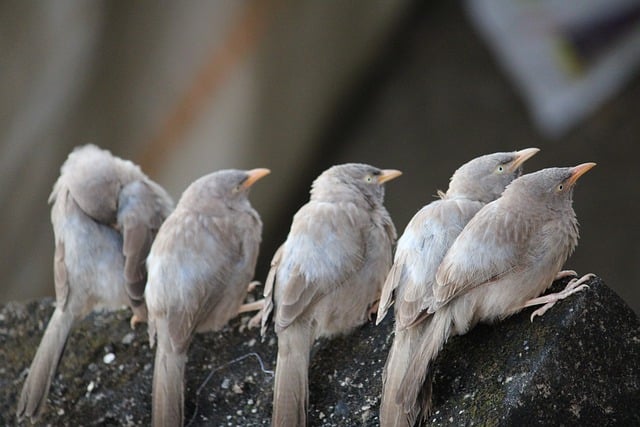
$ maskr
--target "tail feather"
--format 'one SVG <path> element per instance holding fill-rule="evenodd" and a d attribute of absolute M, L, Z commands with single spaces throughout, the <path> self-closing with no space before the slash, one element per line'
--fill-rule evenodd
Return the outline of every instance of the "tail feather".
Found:
<path fill-rule="evenodd" d="M 431 411 L 431 385 L 432 379 L 431 366 L 436 357 L 451 334 L 451 319 L 448 310 L 444 307 L 425 320 L 421 340 L 412 355 L 405 374 L 400 384 L 396 397 L 396 403 L 402 406 L 404 413 L 408 415 L 410 425 L 414 425 L 427 417 Z"/>
<path fill-rule="evenodd" d="M 415 420 L 416 416 L 415 411 L 409 414 L 405 413 L 403 406 L 396 402 L 396 397 L 403 379 L 407 371 L 408 366 L 415 351 L 424 332 L 424 324 L 420 324 L 411 328 L 400 330 L 396 329 L 393 343 L 388 355 L 383 374 L 382 394 L 380 410 L 380 425 L 384 427 L 397 427 L 404 426 L 408 427 L 412 425 L 411 420 Z"/>
<path fill-rule="evenodd" d="M 74 321 L 73 313 L 56 309 L 51 318 L 30 367 L 28 375 L 23 386 L 17 408 L 17 418 L 29 417 L 32 422 L 38 419 L 45 405 L 51 383 L 54 377 L 66 344 L 67 339 Z"/>
<path fill-rule="evenodd" d="M 292 324 L 278 334 L 278 354 L 275 375 L 273 404 L 272 427 L 301 427 L 307 425 L 308 398 L 308 370 L 311 346 L 313 341 L 310 330 L 305 325 Z"/>
<path fill-rule="evenodd" d="M 152 423 L 153 427 L 167 426 L 183 426 L 184 408 L 184 375 L 187 358 L 186 351 L 177 351 L 173 349 L 167 336 L 168 332 L 162 326 L 158 327 L 157 346 L 155 357 L 152 391 Z"/>

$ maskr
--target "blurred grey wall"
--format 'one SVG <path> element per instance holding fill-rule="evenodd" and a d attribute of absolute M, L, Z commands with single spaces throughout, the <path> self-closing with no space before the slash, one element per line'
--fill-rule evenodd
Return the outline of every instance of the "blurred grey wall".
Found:
<path fill-rule="evenodd" d="M 481 153 L 535 146 L 543 150 L 525 166 L 528 170 L 596 161 L 599 166 L 582 179 L 575 193 L 575 208 L 582 226 L 580 244 L 566 267 L 598 274 L 640 312 L 639 230 L 633 212 L 640 207 L 637 187 L 640 177 L 636 144 L 640 131 L 634 112 L 640 108 L 640 80 L 636 79 L 619 95 L 561 140 L 546 140 L 533 129 L 523 104 L 467 20 L 458 2 L 384 1 L 329 1 L 109 2 L 55 1 L 47 2 L 5 2 L 0 5 L 0 175 L 1 279 L 0 300 L 22 300 L 53 293 L 51 266 L 53 242 L 46 197 L 70 148 L 91 141 L 137 163 L 177 199 L 184 188 L 197 177 L 220 168 L 270 167 L 273 173 L 253 190 L 252 201 L 263 217 L 265 230 L 257 277 L 263 280 L 272 253 L 285 238 L 292 215 L 306 200 L 311 179 L 334 162 L 359 161 L 404 170 L 404 175 L 387 186 L 387 204 L 400 233 L 415 211 L 432 200 L 437 189 L 445 189 L 453 169 Z"/>

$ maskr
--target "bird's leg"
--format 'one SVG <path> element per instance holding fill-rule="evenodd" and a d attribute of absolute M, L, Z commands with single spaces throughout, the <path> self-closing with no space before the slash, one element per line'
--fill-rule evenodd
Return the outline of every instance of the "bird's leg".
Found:
<path fill-rule="evenodd" d="M 554 281 L 557 280 L 559 280 L 568 277 L 577 277 L 577 272 L 573 270 L 565 270 L 561 271 L 555 276 Z"/>
<path fill-rule="evenodd" d="M 253 281 L 251 282 L 250 282 L 247 288 L 247 293 L 249 293 L 253 291 L 257 286 L 261 284 L 259 281 Z"/>
<path fill-rule="evenodd" d="M 135 329 L 137 324 L 142 323 L 146 323 L 146 321 L 145 320 L 140 318 L 137 314 L 135 314 L 131 317 L 130 321 L 130 325 L 131 329 Z"/>
<path fill-rule="evenodd" d="M 146 305 L 142 304 L 132 304 L 131 308 L 133 312 L 133 315 L 130 320 L 130 325 L 131 329 L 135 329 L 137 324 L 142 323 L 147 323 L 148 315 Z"/>
<path fill-rule="evenodd" d="M 243 304 L 239 309 L 238 314 L 246 312 L 255 311 L 259 312 L 251 318 L 248 323 L 248 327 L 251 328 L 261 325 L 262 315 L 262 309 L 264 305 L 264 299 L 262 299 L 251 303 Z M 258 285 L 262 284 L 258 281 L 253 281 L 248 284 L 247 291 L 248 293 L 252 292 Z"/>
<path fill-rule="evenodd" d="M 262 299 L 257 301 L 250 303 L 243 304 L 238 310 L 238 314 L 244 313 L 246 312 L 262 310 L 262 309 L 264 305 L 264 299 Z"/>
<path fill-rule="evenodd" d="M 530 320 L 533 321 L 535 316 L 541 316 L 548 310 L 558 301 L 564 299 L 573 294 L 588 288 L 590 287 L 583 283 L 596 276 L 590 272 L 579 279 L 577 278 L 572 279 L 567 285 L 563 291 L 556 293 L 546 295 L 532 299 L 526 302 L 522 307 L 523 308 L 536 305 L 544 304 L 543 306 L 536 310 L 531 314 Z"/>
<path fill-rule="evenodd" d="M 239 309 L 238 314 L 246 312 L 255 311 L 259 312 L 251 318 L 248 323 L 248 327 L 252 328 L 261 324 L 262 316 L 262 309 L 266 300 L 262 299 L 251 303 L 243 304 Z"/>
<path fill-rule="evenodd" d="M 380 303 L 380 299 L 376 299 L 378 300 L 374 301 L 368 310 L 367 315 L 369 321 L 373 321 L 372 320 L 375 315 L 377 315 L 378 309 Z"/>

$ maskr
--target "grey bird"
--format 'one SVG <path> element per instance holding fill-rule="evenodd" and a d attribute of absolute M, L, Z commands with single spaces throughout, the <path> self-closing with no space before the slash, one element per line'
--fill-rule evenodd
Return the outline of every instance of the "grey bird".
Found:
<path fill-rule="evenodd" d="M 278 340 L 278 351 L 274 387 L 272 426 L 305 426 L 307 421 L 308 395 L 308 370 L 311 347 L 315 339 L 349 332 L 363 324 L 376 309 L 382 285 L 392 262 L 392 246 L 396 237 L 395 228 L 387 211 L 383 206 L 384 192 L 383 184 L 401 174 L 398 170 L 382 170 L 368 165 L 351 163 L 332 167 L 321 174 L 312 185 L 310 201 L 295 214 L 287 239 L 275 254 L 264 289 L 265 301 L 262 319 L 264 333 L 272 311 Z"/>
<path fill-rule="evenodd" d="M 246 309 L 242 304 L 247 294 L 247 286 L 253 276 L 261 239 L 262 223 L 258 214 L 252 207 L 248 198 L 250 188 L 257 181 L 271 172 L 267 169 L 254 169 L 249 171 L 225 170 L 215 172 L 198 179 L 185 190 L 174 211 L 163 224 L 151 249 L 147 263 L 149 272 L 145 295 L 149 312 L 149 335 L 152 348 L 157 338 L 152 389 L 152 422 L 154 426 L 177 426 L 183 424 L 184 402 L 184 373 L 189 345 L 195 333 L 219 330 L 233 317 Z"/>
<path fill-rule="evenodd" d="M 146 274 L 145 260 L 156 233 L 174 205 L 170 196 L 159 186 L 142 173 L 138 166 L 129 161 L 123 160 L 92 144 L 74 149 L 62 166 L 60 176 L 54 186 L 49 201 L 53 203 L 51 217 L 55 239 L 54 274 L 56 306 L 32 363 L 21 393 L 17 409 L 17 418 L 28 417 L 34 422 L 43 410 L 49 390 L 73 324 L 98 306 L 117 307 L 128 305 L 133 309 L 132 325 L 147 318 L 143 296 Z"/>
<path fill-rule="evenodd" d="M 538 148 L 529 148 L 520 151 L 489 154 L 473 159 L 457 169 L 451 178 L 447 193 L 440 193 L 440 199 L 425 206 L 412 218 L 398 242 L 393 265 L 384 284 L 377 317 L 377 324 L 382 321 L 391 305 L 395 303 L 394 309 L 395 321 L 394 339 L 383 373 L 383 386 L 380 410 L 380 426 L 413 426 L 419 411 L 417 407 L 405 414 L 404 408 L 396 403 L 396 394 L 407 369 L 410 358 L 425 331 L 423 312 L 427 310 L 432 302 L 436 271 L 450 246 L 469 220 L 486 204 L 498 198 L 509 183 L 522 174 L 522 164 L 538 152 Z"/>
<path fill-rule="evenodd" d="M 449 336 L 464 334 L 479 322 L 490 322 L 507 317 L 530 305 L 547 304 L 533 314 L 541 314 L 557 301 L 586 288 L 583 283 L 592 275 L 586 275 L 581 280 L 573 279 L 562 292 L 535 298 L 547 289 L 556 277 L 574 273 L 559 271 L 578 243 L 578 224 L 572 205 L 573 189 L 577 179 L 593 167 L 596 163 L 586 163 L 573 167 L 551 168 L 524 175 L 512 182 L 500 198 L 484 206 L 469 222 L 450 247 L 436 272 L 433 294 L 426 309 L 420 314 L 424 324 L 421 338 L 409 361 L 407 371 L 399 386 L 396 401 L 409 414 L 417 406 L 420 410 L 415 422 L 421 422 L 431 411 L 431 368 L 434 360 Z"/>

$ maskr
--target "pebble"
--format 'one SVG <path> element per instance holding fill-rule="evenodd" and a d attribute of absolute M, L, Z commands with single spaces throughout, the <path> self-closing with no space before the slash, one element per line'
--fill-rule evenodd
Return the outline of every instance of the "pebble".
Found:
<path fill-rule="evenodd" d="M 103 362 L 106 364 L 111 364 L 116 358 L 115 354 L 111 353 L 107 353 L 103 358 Z"/>
<path fill-rule="evenodd" d="M 121 339 L 122 344 L 129 345 L 132 343 L 135 338 L 135 334 L 133 332 L 129 332 Z"/>

